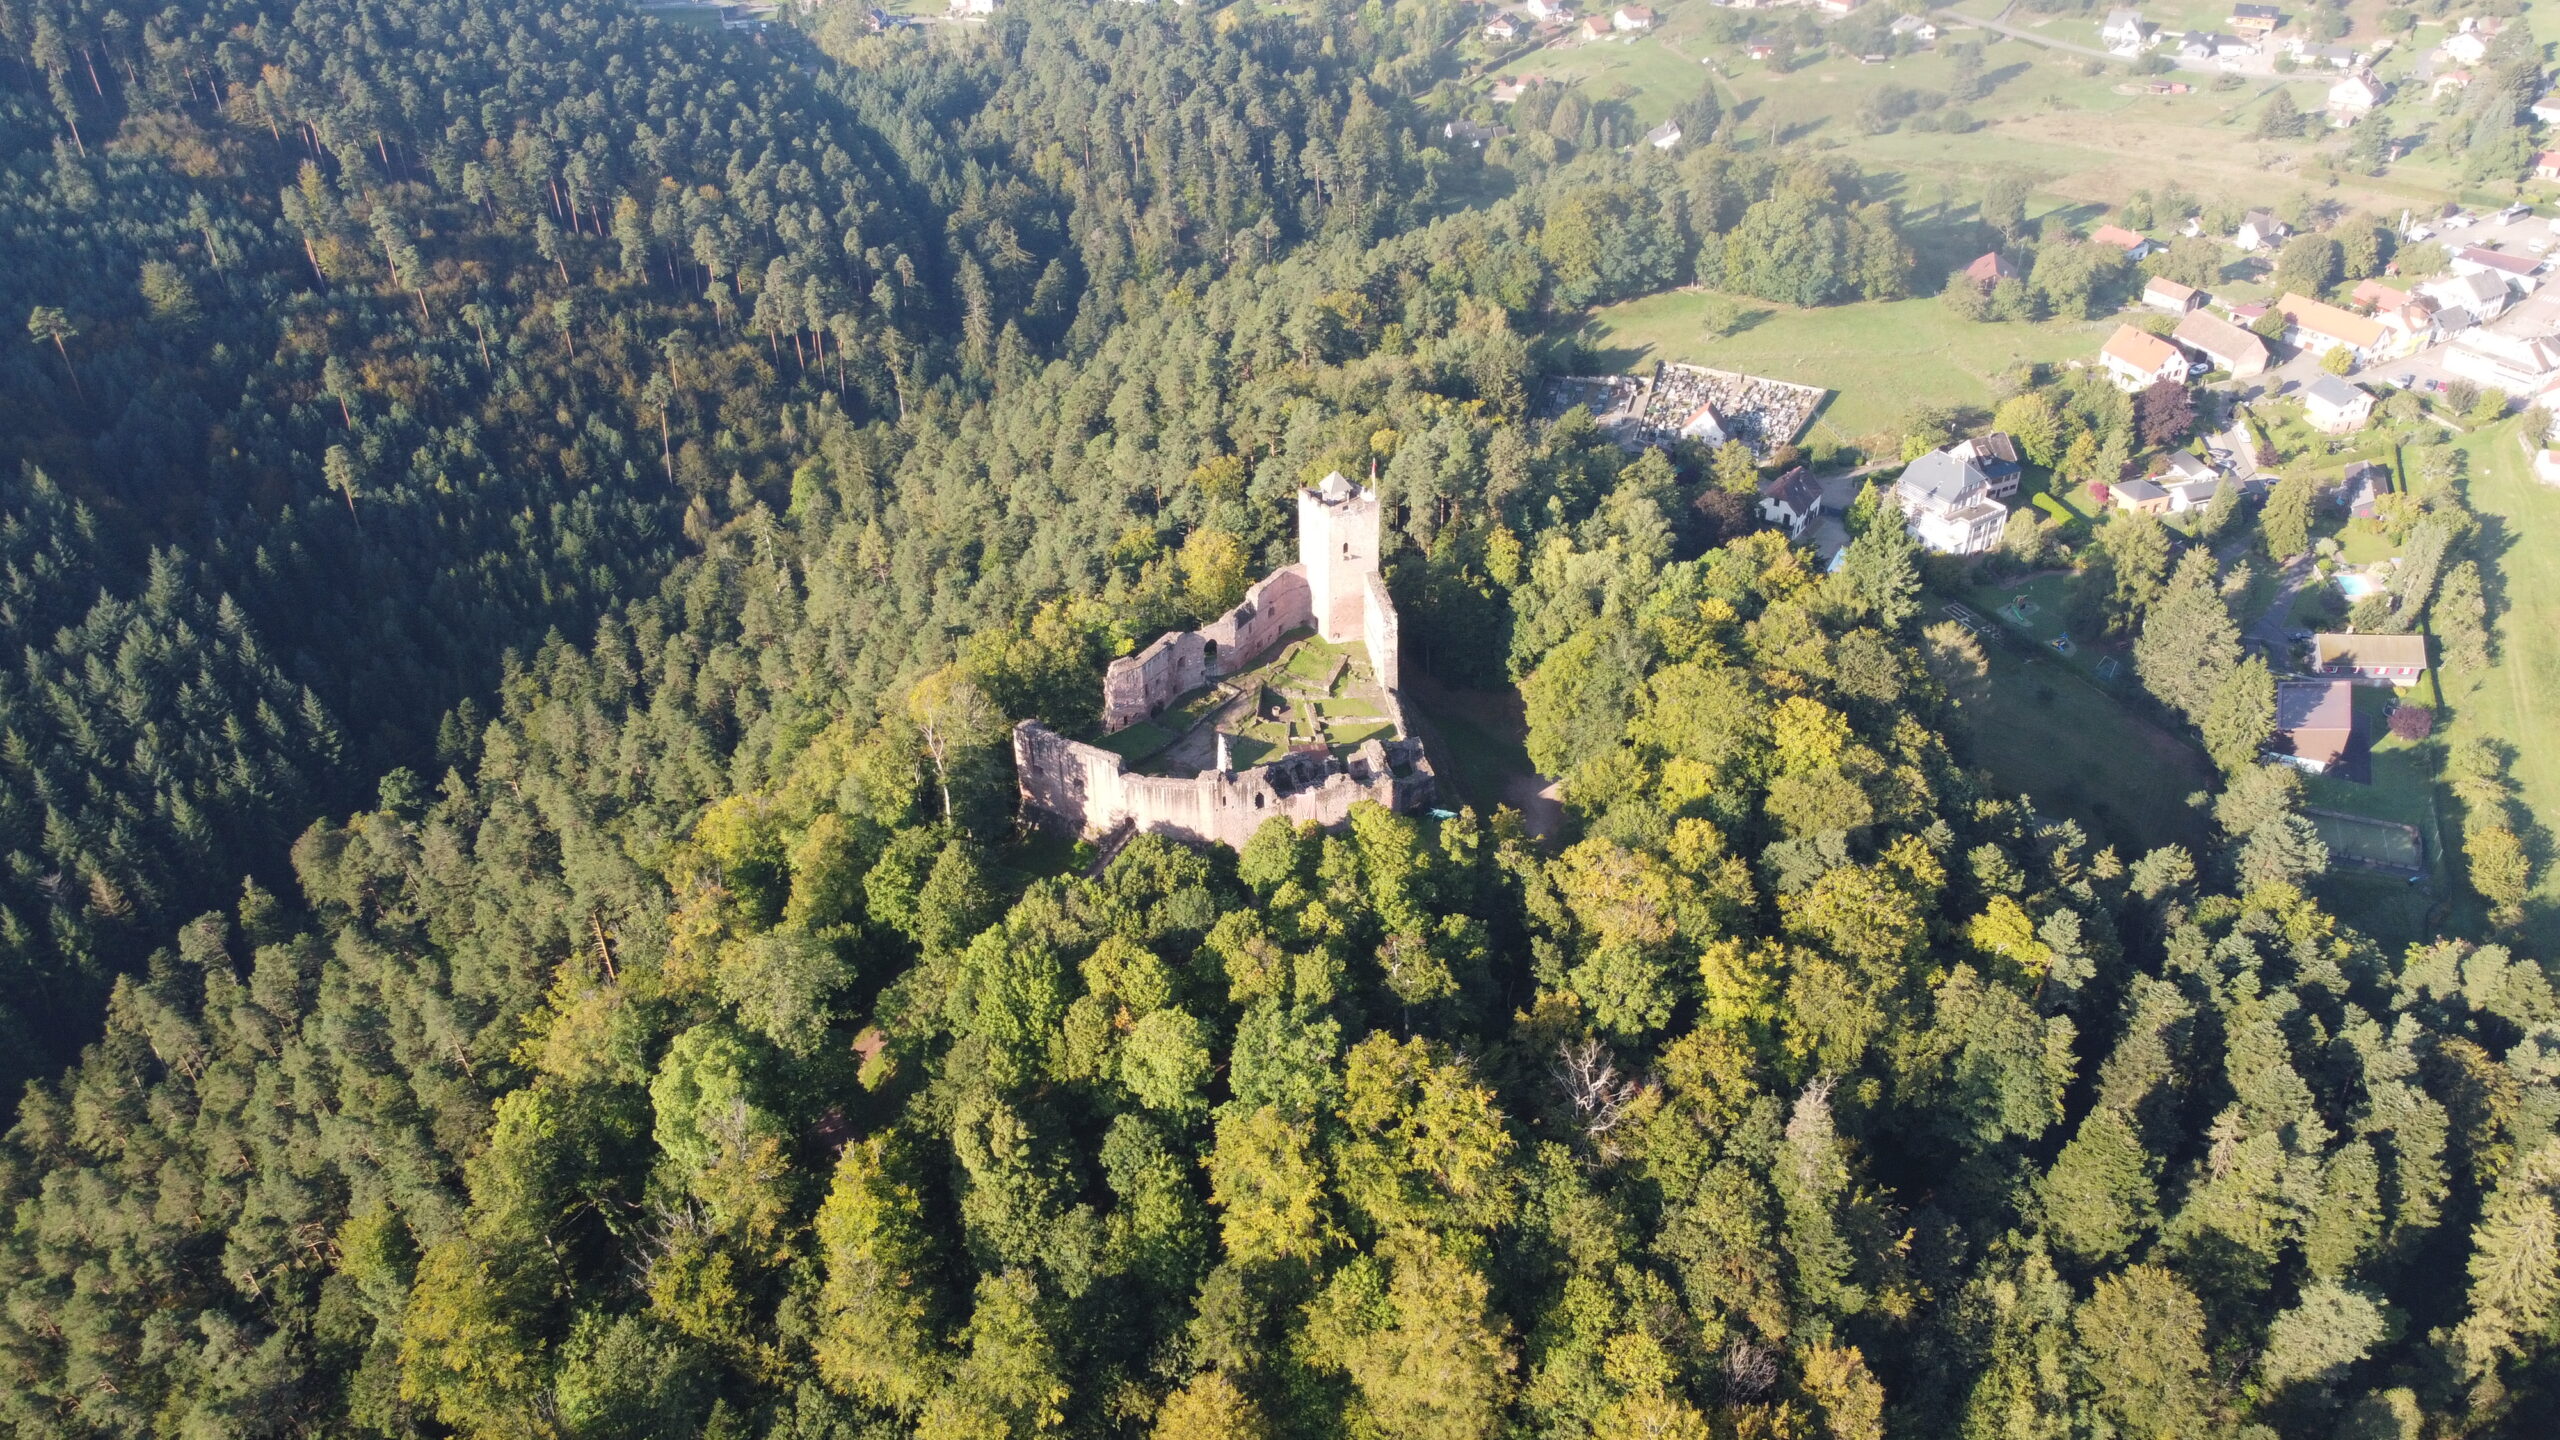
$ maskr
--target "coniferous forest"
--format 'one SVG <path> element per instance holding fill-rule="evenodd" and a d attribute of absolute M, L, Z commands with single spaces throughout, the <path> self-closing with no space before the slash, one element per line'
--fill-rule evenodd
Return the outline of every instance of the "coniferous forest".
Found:
<path fill-rule="evenodd" d="M 7 1 L 0 3 L 0 311 L 28 322 L 0 363 L 0 1055 L 0 1433 L 18 1437 L 1466 1437 L 2430 1437 L 2546 1434 L 2560 1397 L 2560 1010 L 2541 958 L 2459 934 L 2391 954 L 2324 913 L 2303 885 L 2319 844 L 2290 771 L 2240 762 L 2206 805 L 2215 844 L 2124 853 L 1988 784 L 1956 720 L 1983 684 L 1979 644 L 1923 609 L 1912 542 L 1879 524 L 1823 575 L 1689 454 L 1621 451 L 1580 412 L 1533 420 L 1529 336 L 1567 309 L 1698 280 L 1796 305 L 1903 296 L 1916 267 L 1890 191 L 1837 156 L 1722 140 L 1657 152 L 1621 106 L 1572 91 L 1525 96 L 1503 166 L 1450 138 L 1447 41 L 1472 22 L 1443 0 L 1219 9 L 1016 0 L 982 25 L 877 27 L 847 0 L 732 33 L 595 0 Z M 1537 840 L 1511 810 L 1263 829 L 1241 853 L 1140 836 L 1108 859 L 1020 833 L 1007 731 L 1021 717 L 1092 735 L 1107 661 L 1218 612 L 1293 548 L 1290 496 L 1328 471 L 1377 476 L 1409 670 L 1524 696 L 1530 757 L 1565 784 L 1564 832 Z"/>

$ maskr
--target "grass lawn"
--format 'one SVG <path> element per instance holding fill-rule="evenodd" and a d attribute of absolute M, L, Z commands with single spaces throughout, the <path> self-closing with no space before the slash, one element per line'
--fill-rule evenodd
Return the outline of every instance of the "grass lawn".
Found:
<path fill-rule="evenodd" d="M 1518 706 L 1516 695 L 1445 689 L 1426 676 L 1409 685 L 1403 697 L 1411 715 L 1430 731 L 1432 757 L 1442 786 L 1442 805 L 1453 810 L 1462 804 L 1474 806 L 1480 814 L 1490 815 L 1518 785 L 1536 777 L 1517 724 Z"/>
<path fill-rule="evenodd" d="M 1743 319 L 1737 334 L 1709 340 L 1700 329 L 1707 293 L 1675 290 L 1599 309 L 1583 322 L 1577 338 L 1598 354 L 1600 371 L 1636 373 L 1658 359 L 1679 360 L 1828 388 L 1834 392 L 1809 431 L 1843 443 L 1889 431 L 1920 403 L 1987 407 L 1995 401 L 1991 378 L 2022 360 L 2050 362 L 2092 356 L 2116 322 L 2113 317 L 2091 322 L 1977 323 L 1960 319 L 1934 298 L 1850 304 L 1802 310 L 1737 296 Z"/>
<path fill-rule="evenodd" d="M 2560 551 L 2550 539 L 2560 533 L 2560 492 L 2531 481 L 2512 420 L 2472 433 L 2459 443 L 2470 455 L 2469 497 L 2487 528 L 2482 543 L 2497 572 L 2490 581 L 2497 659 L 2485 675 L 2472 683 L 2452 682 L 2445 697 L 2451 721 L 2441 732 L 2449 743 L 2473 736 L 2496 737 L 2514 748 L 2512 771 L 2524 809 L 2548 828 L 2560 814 L 2560 679 Z M 2560 884 L 2546 858 L 2538 884 L 2529 948 L 2548 953 L 2560 936 Z"/>
<path fill-rule="evenodd" d="M 2181 843 L 2196 851 L 2205 841 L 2203 814 L 2185 803 L 2190 793 L 2211 788 L 2216 781 L 2203 755 L 2105 695 L 2066 665 L 2044 654 L 2030 658 L 2013 644 L 1985 648 L 1990 652 L 1990 684 L 1985 697 L 1968 708 L 1972 763 L 1986 770 L 1999 790 L 2029 795 L 2042 813 L 2073 817 L 2098 844 L 2111 844 L 2128 860 L 2162 844 Z"/>
<path fill-rule="evenodd" d="M 1150 721 L 1142 720 L 1100 739 L 1097 744 L 1102 748 L 1118 755 L 1124 760 L 1133 764 L 1157 753 L 1171 744 L 1178 736 L 1178 732 L 1168 730 Z"/>

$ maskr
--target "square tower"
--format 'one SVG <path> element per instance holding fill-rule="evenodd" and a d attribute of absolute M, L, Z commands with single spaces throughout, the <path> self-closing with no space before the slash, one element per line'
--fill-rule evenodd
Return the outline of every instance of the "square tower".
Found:
<path fill-rule="evenodd" d="M 1381 514 L 1377 495 L 1332 472 L 1316 488 L 1299 491 L 1300 562 L 1311 590 L 1311 605 L 1319 635 L 1328 643 L 1356 643 L 1365 637 L 1367 581 L 1379 573 Z"/>

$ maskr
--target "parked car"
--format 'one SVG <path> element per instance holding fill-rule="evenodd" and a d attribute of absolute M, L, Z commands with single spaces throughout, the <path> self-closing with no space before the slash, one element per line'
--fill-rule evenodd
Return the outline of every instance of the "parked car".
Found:
<path fill-rule="evenodd" d="M 2415 378 L 2413 374 L 2405 372 L 2396 377 L 2392 383 L 2398 388 L 2406 390 L 2411 387 Z"/>
<path fill-rule="evenodd" d="M 2466 214 L 2459 214 L 2445 218 L 2441 223 L 2446 230 L 2457 230 L 2469 228 L 2475 223 L 2473 217 Z"/>
<path fill-rule="evenodd" d="M 2431 377 L 2424 382 L 2424 388 L 2431 393 L 2442 391 L 2444 387 L 2441 381 Z"/>
<path fill-rule="evenodd" d="M 2435 231 L 2424 225 L 2412 225 L 2406 233 L 2404 238 L 2411 243 L 2420 243 L 2433 238 Z M 2555 233 L 2560 233 L 2560 221 L 2555 221 Z"/>

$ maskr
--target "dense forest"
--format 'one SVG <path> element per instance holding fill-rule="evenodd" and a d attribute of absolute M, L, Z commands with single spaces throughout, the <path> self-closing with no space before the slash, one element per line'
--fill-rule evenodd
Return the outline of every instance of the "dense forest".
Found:
<path fill-rule="evenodd" d="M 2560 1005 L 2539 962 L 2477 935 L 2385 954 L 2308 898 L 2318 845 L 2288 773 L 2230 752 L 2206 844 L 2126 854 L 1987 785 L 1967 748 L 1985 658 L 1918 604 L 1924 573 L 1899 525 L 1865 524 L 1836 575 L 1754 526 L 1730 463 L 1607 444 L 1583 414 L 1533 421 L 1529 333 L 1555 312 L 1696 279 L 1793 304 L 1905 295 L 1916 267 L 1902 217 L 1852 165 L 1732 137 L 1707 92 L 1675 151 L 1636 146 L 1622 106 L 1569 92 L 1526 98 L 1496 153 L 1451 142 L 1453 4 L 1316 4 L 1297 14 L 1019 2 L 983 25 L 878 28 L 849 0 L 731 34 L 598 4 L 205 0 L 138 17 L 93 2 L 0 8 L 11 346 L 0 719 L 0 1058 L 22 1092 L 0 1158 L 0 1428 L 15 1436 L 1666 1437 L 2527 1435 L 2560 1399 Z M 1331 469 L 1378 476 L 1411 663 L 1460 686 L 1521 686 L 1535 761 L 1566 784 L 1567 833 L 1539 841 L 1509 811 L 1264 830 L 1241 854 L 1142 837 L 1108 859 L 1016 832 L 1007 722 L 1091 732 L 1106 660 L 1224 606 L 1288 545 L 1289 493 Z M 2215 586 L 2117 538 L 2106 604 L 2210 622 Z M 2123 446 L 2132 408 L 2065 390 L 2021 397 L 2057 451 Z"/>

